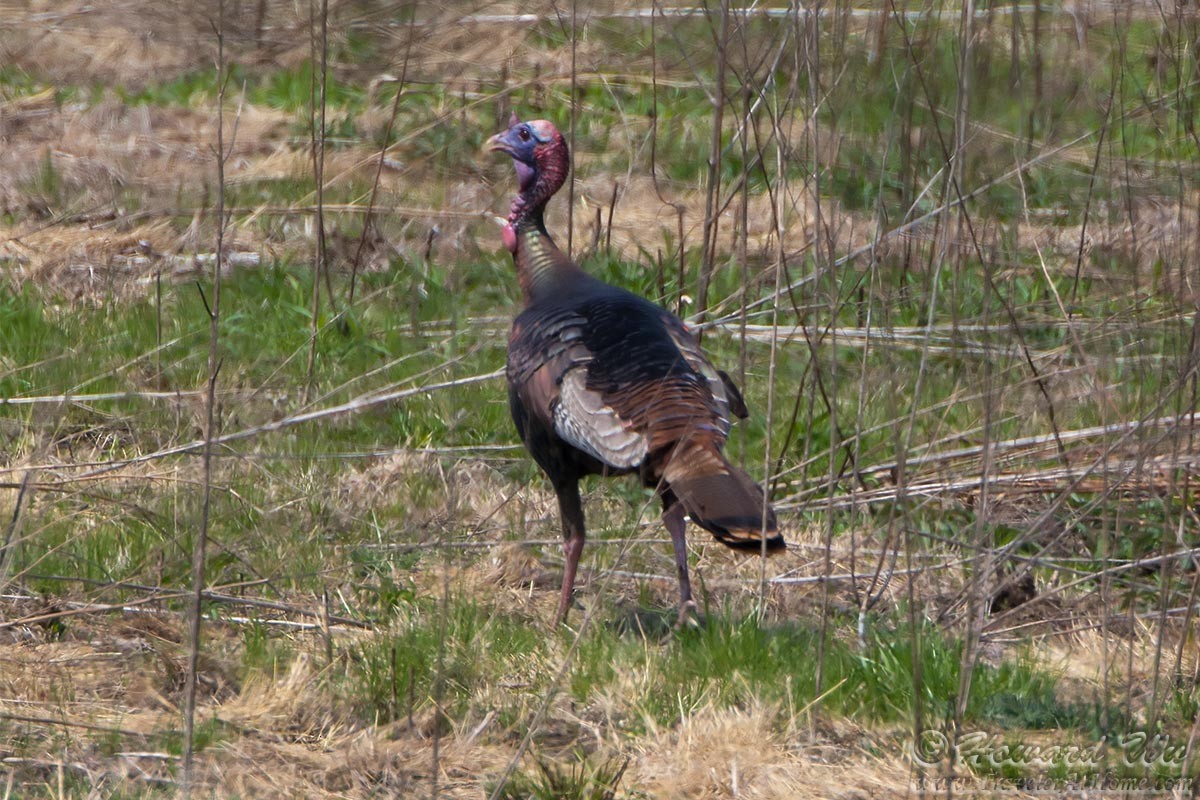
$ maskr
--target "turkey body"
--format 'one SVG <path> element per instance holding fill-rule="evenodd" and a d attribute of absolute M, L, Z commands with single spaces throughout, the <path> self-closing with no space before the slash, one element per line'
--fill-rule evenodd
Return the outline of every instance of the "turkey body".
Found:
<path fill-rule="evenodd" d="M 727 461 L 722 453 L 733 417 L 748 416 L 741 395 L 725 373 L 713 367 L 682 320 L 647 300 L 588 275 L 558 249 L 542 223 L 543 206 L 565 180 L 568 158 L 562 137 L 549 121 L 521 122 L 515 118 L 508 131 L 491 138 L 489 146 L 513 156 L 521 186 L 503 236 L 513 255 L 526 306 L 515 319 L 508 343 L 507 373 L 510 410 L 520 437 L 555 489 L 563 525 L 565 566 L 557 619 L 566 618 L 586 530 L 578 484 L 583 476 L 635 474 L 662 499 L 664 524 L 671 536 L 680 586 L 680 622 L 694 609 L 687 566 L 685 516 L 734 548 L 776 550 L 784 546 L 774 514 L 759 487 L 741 470 Z"/>
<path fill-rule="evenodd" d="M 509 341 L 507 371 L 510 407 L 518 433 L 539 465 L 553 478 L 639 473 L 644 484 L 654 489 L 662 479 L 662 469 L 676 444 L 700 432 L 720 446 L 728 435 L 730 407 L 724 382 L 695 346 L 691 335 L 677 318 L 637 295 L 593 280 L 570 297 L 556 298 L 530 306 L 515 319 Z M 680 341 L 689 352 L 680 351 Z"/>

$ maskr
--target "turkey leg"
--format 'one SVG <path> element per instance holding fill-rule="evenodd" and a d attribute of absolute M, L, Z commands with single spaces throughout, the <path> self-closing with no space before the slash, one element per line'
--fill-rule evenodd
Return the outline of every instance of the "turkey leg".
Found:
<path fill-rule="evenodd" d="M 565 622 L 572 600 L 573 586 L 585 539 L 584 519 L 578 483 L 577 479 L 556 486 L 556 491 L 563 531 L 565 564 L 562 582 L 560 601 L 555 619 L 556 625 Z"/>
<path fill-rule="evenodd" d="M 692 597 L 687 560 L 687 552 L 685 534 L 686 524 L 684 507 L 680 502 L 670 502 L 664 510 L 662 518 L 672 540 L 680 588 L 680 605 L 677 625 L 681 626 L 696 613 L 696 606 Z"/>

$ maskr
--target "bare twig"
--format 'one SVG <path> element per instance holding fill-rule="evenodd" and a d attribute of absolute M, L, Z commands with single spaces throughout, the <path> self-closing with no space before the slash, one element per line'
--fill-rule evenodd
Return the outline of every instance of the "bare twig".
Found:
<path fill-rule="evenodd" d="M 372 227 L 385 158 L 394 129 L 406 83 L 414 34 L 415 14 L 410 23 L 400 75 L 395 84 L 395 93 L 389 118 L 384 132 L 371 190 L 366 209 L 366 216 L 356 249 L 352 266 L 347 305 L 354 306 L 357 279 L 366 242 Z"/>
<path fill-rule="evenodd" d="M 317 33 L 315 0 L 310 0 L 310 62 L 312 66 L 312 81 L 310 85 L 309 127 L 311 155 L 315 185 L 316 207 L 315 219 L 316 229 L 309 345 L 306 378 L 303 397 L 306 404 L 313 389 L 319 326 L 320 288 L 323 277 L 330 306 L 336 317 L 336 306 L 327 259 L 328 253 L 325 234 L 324 201 L 325 180 L 324 175 L 326 140 L 326 120 L 327 104 L 326 89 L 328 70 L 328 0 L 320 0 L 320 34 Z"/>
<path fill-rule="evenodd" d="M 27 469 L 22 476 L 9 523 L 5 528 L 4 541 L 0 545 L 0 590 L 7 584 L 8 575 L 7 568 L 11 563 L 9 558 L 10 550 L 14 545 L 14 541 L 22 519 L 22 515 L 32 491 L 31 482 L 35 470 Z"/>
<path fill-rule="evenodd" d="M 715 259 L 715 243 L 719 218 L 716 207 L 719 194 L 723 151 L 722 146 L 723 119 L 726 101 L 726 65 L 730 20 L 729 0 L 721 0 L 720 5 L 718 28 L 715 33 L 716 65 L 712 125 L 709 148 L 705 208 L 700 270 L 697 282 L 696 297 L 697 304 L 696 319 L 703 323 L 708 310 L 708 295 Z M 701 337 L 703 331 L 697 331 L 697 340 Z"/>
<path fill-rule="evenodd" d="M 225 178 L 224 171 L 226 154 L 224 136 L 225 63 L 224 59 L 225 1 L 219 0 L 216 33 L 218 45 L 217 74 L 217 124 L 216 128 L 217 204 L 216 259 L 213 266 L 212 298 L 209 316 L 209 341 L 205 431 L 203 443 L 203 490 L 199 527 L 193 540 L 192 565 L 192 582 L 189 611 L 187 668 L 184 693 L 184 711 L 183 793 L 190 798 L 193 788 L 193 769 L 197 683 L 206 563 L 206 552 L 209 527 L 212 481 L 212 455 L 216 433 L 216 387 L 220 364 L 219 339 L 221 272 L 221 261 L 224 250 L 225 212 L 224 205 Z"/>
<path fill-rule="evenodd" d="M 215 436 L 211 442 L 215 446 L 252 438 L 296 425 L 351 413 L 357 413 L 375 406 L 392 403 L 398 400 L 427 393 L 493 380 L 505 374 L 502 368 L 489 373 L 414 387 L 407 389 L 377 393 L 368 393 L 341 404 L 308 412 L 293 414 L 278 420 L 229 433 Z M 197 440 L 191 442 L 126 459 L 75 464 L 92 470 L 68 480 L 77 481 L 97 479 L 117 469 L 179 455 L 192 454 L 204 451 L 206 440 Z M 46 482 L 38 482 L 37 487 L 44 487 Z M 61 469 L 63 465 L 46 465 Z M 0 470 L 1 475 L 8 470 Z"/>

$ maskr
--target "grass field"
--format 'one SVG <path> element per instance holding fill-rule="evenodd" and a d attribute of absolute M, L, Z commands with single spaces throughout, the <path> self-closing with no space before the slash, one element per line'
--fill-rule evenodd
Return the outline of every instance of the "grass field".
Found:
<path fill-rule="evenodd" d="M 1197 722 L 1197 435 L 1200 17 L 1186 4 L 830 5 L 812 13 L 677 6 L 235 2 L 0 2 L 0 524 L 0 796 L 18 798 L 250 797 L 407 798 L 861 798 L 911 793 L 1023 796 L 1091 781 L 1094 789 L 1153 788 L 1186 796 Z M 629 481 L 586 484 L 589 537 L 569 625 L 552 625 L 562 561 L 555 497 L 513 431 L 502 376 L 505 336 L 521 296 L 496 224 L 516 187 L 511 165 L 481 150 L 513 112 L 552 119 L 573 142 L 574 182 L 552 202 L 547 226 L 589 271 L 677 310 L 703 331 L 703 346 L 743 386 L 752 416 L 735 428 L 727 451 L 770 490 L 789 550 L 765 561 L 726 550 L 692 525 L 689 551 L 704 622 L 676 631 L 674 563 L 654 498 Z M 1107 747 L 1104 761 L 1029 756 L 1066 746 Z M 199 554 L 204 589 L 197 631 L 188 624 Z"/>

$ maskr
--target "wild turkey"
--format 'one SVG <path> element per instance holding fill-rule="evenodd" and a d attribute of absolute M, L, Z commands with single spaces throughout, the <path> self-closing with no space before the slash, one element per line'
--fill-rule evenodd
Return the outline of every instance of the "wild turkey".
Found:
<path fill-rule="evenodd" d="M 557 616 L 559 623 L 566 619 L 586 531 L 578 483 L 583 476 L 635 473 L 662 498 L 664 523 L 672 539 L 680 589 L 680 623 L 695 609 L 689 582 L 685 536 L 685 515 L 730 547 L 757 550 L 764 544 L 771 551 L 785 547 L 772 509 L 765 505 L 763 493 L 745 472 L 728 462 L 722 453 L 733 415 L 747 417 L 744 401 L 728 376 L 710 363 L 680 319 L 642 298 L 591 277 L 561 252 L 544 228 L 543 214 L 546 203 L 564 183 L 570 165 L 564 136 L 549 121 L 522 122 L 513 114 L 509 129 L 488 139 L 488 150 L 506 153 L 514 160 L 520 187 L 503 230 L 504 243 L 513 254 L 525 308 L 514 322 L 508 344 L 507 375 L 511 413 L 521 439 L 554 486 L 561 516 L 566 561 Z"/>

